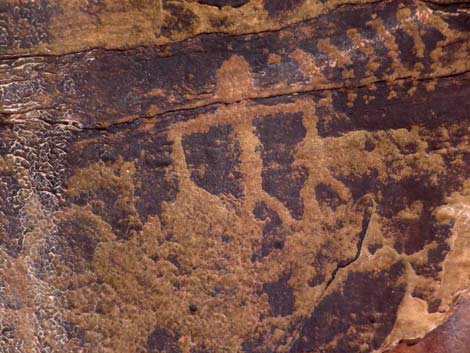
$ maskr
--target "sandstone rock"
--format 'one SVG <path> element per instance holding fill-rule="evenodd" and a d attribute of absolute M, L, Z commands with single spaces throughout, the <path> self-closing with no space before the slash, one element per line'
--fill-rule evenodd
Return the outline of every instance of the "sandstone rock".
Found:
<path fill-rule="evenodd" d="M 0 4 L 0 352 L 151 352 L 336 353 L 357 352 L 466 353 L 468 338 L 468 293 L 470 286 L 470 5 L 462 1 L 171 0 L 35 0 L 6 0 Z"/>

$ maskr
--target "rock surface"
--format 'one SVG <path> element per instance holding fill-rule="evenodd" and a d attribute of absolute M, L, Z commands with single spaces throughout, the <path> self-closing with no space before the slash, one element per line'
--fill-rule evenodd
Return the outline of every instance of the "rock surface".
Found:
<path fill-rule="evenodd" d="M 0 3 L 0 353 L 56 352 L 165 353 L 344 353 L 348 352 L 433 353 L 467 353 L 469 340 L 470 223 L 470 3 L 465 1 L 263 0 L 5 0 Z"/>

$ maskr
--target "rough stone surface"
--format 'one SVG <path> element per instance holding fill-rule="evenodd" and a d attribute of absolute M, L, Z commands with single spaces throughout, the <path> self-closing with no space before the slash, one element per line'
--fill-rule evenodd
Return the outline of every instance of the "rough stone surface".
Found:
<path fill-rule="evenodd" d="M 465 353 L 469 351 L 470 337 L 470 324 L 468 319 L 470 316 L 470 301 L 467 294 L 465 297 L 459 299 L 451 315 L 447 321 L 429 333 L 421 340 L 406 340 L 393 349 L 386 353 Z"/>
<path fill-rule="evenodd" d="M 4 0 L 0 2 L 0 353 L 157 353 L 468 353 L 470 266 L 470 7 L 468 1 L 269 0 Z"/>

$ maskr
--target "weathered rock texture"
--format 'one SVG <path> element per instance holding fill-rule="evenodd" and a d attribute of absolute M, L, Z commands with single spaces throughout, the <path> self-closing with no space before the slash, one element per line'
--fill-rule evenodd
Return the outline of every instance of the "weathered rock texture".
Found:
<path fill-rule="evenodd" d="M 232 353 L 352 353 L 359 352 L 430 353 L 468 353 L 470 302 L 466 293 L 470 284 L 470 4 L 462 1 L 263 0 L 1 0 L 0 5 L 0 353 L 84 352 L 123 353 Z"/>

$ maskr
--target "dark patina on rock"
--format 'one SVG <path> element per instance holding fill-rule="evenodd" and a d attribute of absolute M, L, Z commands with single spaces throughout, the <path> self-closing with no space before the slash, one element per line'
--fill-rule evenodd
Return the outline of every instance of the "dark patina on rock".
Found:
<path fill-rule="evenodd" d="M 9 0 L 0 5 L 0 351 L 11 353 L 49 352 L 296 353 L 390 352 L 403 353 L 466 353 L 468 328 L 465 322 L 469 269 L 470 125 L 470 14 L 467 3 L 452 1 L 367 1 L 263 0 L 145 1 L 123 0 L 35 1 Z"/>

